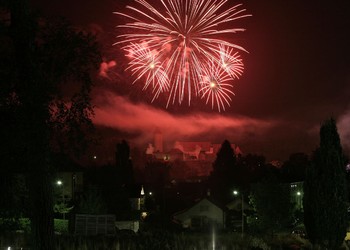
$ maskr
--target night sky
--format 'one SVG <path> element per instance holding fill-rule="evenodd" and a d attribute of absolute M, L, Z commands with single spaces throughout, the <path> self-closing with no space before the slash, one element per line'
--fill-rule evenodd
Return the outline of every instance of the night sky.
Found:
<path fill-rule="evenodd" d="M 252 17 L 243 19 L 238 22 L 239 26 L 246 28 L 245 32 L 236 35 L 237 43 L 250 52 L 242 54 L 245 66 L 244 74 L 234 85 L 235 95 L 230 107 L 224 112 L 219 113 L 209 105 L 205 106 L 202 101 L 193 101 L 189 107 L 186 102 L 180 106 L 176 104 L 166 109 L 162 97 L 151 103 L 153 95 L 148 91 L 142 91 L 142 82 L 131 85 L 133 78 L 124 70 L 127 66 L 127 61 L 119 47 L 111 45 L 118 40 L 116 36 L 122 31 L 115 28 L 119 24 L 123 24 L 123 20 L 111 12 L 116 11 L 125 11 L 125 5 L 133 2 L 125 0 L 121 1 L 103 0 L 52 1 L 36 0 L 35 5 L 46 15 L 61 15 L 72 21 L 78 28 L 90 30 L 96 34 L 101 45 L 103 59 L 93 92 L 93 101 L 96 106 L 94 122 L 101 134 L 102 145 L 97 151 L 114 143 L 121 139 L 126 139 L 132 145 L 138 145 L 143 149 L 152 141 L 153 133 L 157 128 L 162 132 L 168 149 L 177 140 L 183 141 L 196 140 L 209 140 L 215 143 L 220 143 L 226 139 L 238 145 L 244 153 L 256 153 L 265 155 L 268 160 L 276 159 L 286 160 L 291 153 L 300 152 L 311 153 L 319 143 L 318 131 L 322 121 L 332 116 L 337 120 L 342 142 L 346 152 L 350 151 L 350 0 L 329 1 L 315 0 L 304 1 L 300 0 L 252 0 L 240 1 Z M 229 5 L 240 2 L 230 0 Z"/>

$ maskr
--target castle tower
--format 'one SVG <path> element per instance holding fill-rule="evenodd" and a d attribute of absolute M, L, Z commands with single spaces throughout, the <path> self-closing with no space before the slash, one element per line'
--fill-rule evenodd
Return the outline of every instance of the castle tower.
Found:
<path fill-rule="evenodd" d="M 154 137 L 154 152 L 163 152 L 163 136 L 159 129 L 158 128 L 155 132 Z"/>

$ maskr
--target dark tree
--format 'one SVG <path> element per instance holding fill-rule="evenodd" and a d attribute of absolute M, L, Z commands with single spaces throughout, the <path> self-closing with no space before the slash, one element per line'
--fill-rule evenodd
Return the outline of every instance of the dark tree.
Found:
<path fill-rule="evenodd" d="M 99 189 L 95 187 L 90 187 L 84 194 L 81 199 L 79 204 L 77 210 L 78 213 L 87 214 L 93 214 L 95 215 L 104 214 L 108 213 L 107 206 L 107 205 L 104 199 L 103 199 Z"/>
<path fill-rule="evenodd" d="M 314 152 L 311 165 L 306 172 L 306 177 L 304 185 L 304 222 L 310 241 L 315 245 L 322 248 L 333 249 L 337 249 L 344 240 L 348 223 L 346 202 L 347 198 L 345 170 L 345 164 L 339 136 L 337 130 L 335 119 L 328 119 L 322 125 L 320 131 L 320 147 Z"/>
<path fill-rule="evenodd" d="M 23 175 L 15 174 L 11 174 L 2 172 L 0 176 L 0 216 L 1 220 L 0 225 L 0 234 L 4 231 L 10 230 L 12 231 L 20 229 L 20 223 L 19 218 L 28 215 L 26 204 L 28 196 L 26 187 L 25 183 L 25 179 Z"/>
<path fill-rule="evenodd" d="M 281 169 L 282 175 L 282 176 L 286 181 L 291 182 L 297 182 L 304 181 L 305 177 L 305 173 L 307 168 L 310 164 L 309 159 L 307 155 L 303 153 L 295 153 L 290 155 L 289 159 L 283 164 Z"/>
<path fill-rule="evenodd" d="M 52 159 L 52 151 L 61 149 L 74 148 L 84 139 L 81 128 L 91 126 L 90 116 L 92 112 L 89 96 L 91 84 L 90 72 L 98 66 L 99 59 L 96 42 L 93 37 L 83 32 L 78 32 L 67 23 L 62 20 L 52 22 L 44 18 L 39 21 L 32 13 L 26 0 L 0 1 L 2 10 L 7 13 L 10 18 L 6 20 L 0 19 L 0 38 L 1 44 L 0 57 L 1 71 L 0 112 L 10 119 L 2 127 L 8 141 L 5 158 L 1 160 L 19 171 L 26 173 L 29 190 L 32 232 L 32 248 L 50 250 L 54 248 L 53 231 L 53 177 L 54 169 Z M 78 144 L 73 143 L 73 138 L 77 139 Z"/>
<path fill-rule="evenodd" d="M 156 186 L 157 188 L 162 189 L 166 184 L 170 182 L 170 166 L 168 162 L 161 161 L 156 159 L 151 159 L 146 162 L 145 167 L 146 174 L 145 175 L 146 182 L 151 184 L 152 186 Z"/>
<path fill-rule="evenodd" d="M 218 151 L 216 159 L 213 164 L 213 170 L 211 174 L 209 179 L 211 191 L 212 194 L 220 199 L 227 200 L 232 198 L 232 190 L 238 185 L 237 181 L 239 177 L 238 176 L 236 164 L 236 157 L 234 152 L 229 141 L 225 140 L 222 145 L 219 151 Z"/>
<path fill-rule="evenodd" d="M 121 143 L 117 143 L 116 148 L 116 167 L 118 184 L 122 185 L 123 186 L 129 186 L 134 184 L 134 180 L 133 169 L 130 153 L 130 148 L 128 144 L 125 140 L 122 140 Z"/>
<path fill-rule="evenodd" d="M 292 206 L 291 202 L 289 185 L 284 183 L 279 182 L 277 178 L 272 175 L 263 181 L 253 185 L 250 198 L 250 202 L 255 210 L 257 216 L 256 225 L 257 229 L 265 232 L 269 232 L 272 236 L 275 232 L 284 228 L 288 226 L 292 221 Z"/>
<path fill-rule="evenodd" d="M 261 180 L 266 173 L 267 172 L 265 160 L 265 157 L 261 155 L 250 154 L 246 154 L 248 155 L 238 157 L 237 162 L 239 174 L 239 178 L 237 181 L 241 184 L 239 185 L 245 188 L 248 188 L 251 183 L 255 183 Z"/>

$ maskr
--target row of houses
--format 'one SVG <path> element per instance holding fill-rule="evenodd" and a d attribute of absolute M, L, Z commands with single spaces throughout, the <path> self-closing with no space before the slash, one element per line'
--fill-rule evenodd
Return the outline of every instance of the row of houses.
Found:
<path fill-rule="evenodd" d="M 223 229 L 229 226 L 237 229 L 241 227 L 246 221 L 247 216 L 253 212 L 251 207 L 246 200 L 244 200 L 242 196 L 233 196 L 232 201 L 226 204 L 223 204 L 216 200 L 207 193 L 207 194 L 198 199 L 193 200 L 193 203 L 188 205 L 187 207 L 174 212 L 172 217 L 172 221 L 180 226 L 184 229 L 195 230 L 201 230 L 214 226 L 218 229 Z M 84 177 L 83 171 L 76 170 L 72 171 L 65 171 L 57 173 L 57 179 L 61 184 L 56 188 L 62 191 L 62 196 L 68 201 L 82 194 L 83 191 Z M 144 207 L 145 197 L 151 194 L 151 189 L 146 190 L 139 184 L 134 193 L 129 198 L 131 206 L 134 210 L 140 210 L 140 216 L 139 220 L 141 221 L 147 216 L 147 212 Z M 302 209 L 302 203 L 303 189 L 301 181 L 299 182 L 290 184 L 292 202 L 295 204 L 298 209 Z M 197 197 L 201 197 L 199 194 Z"/>

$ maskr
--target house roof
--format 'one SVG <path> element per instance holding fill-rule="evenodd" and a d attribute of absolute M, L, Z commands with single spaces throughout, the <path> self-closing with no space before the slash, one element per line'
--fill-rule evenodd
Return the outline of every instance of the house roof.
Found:
<path fill-rule="evenodd" d="M 174 215 L 173 213 L 173 217 L 176 217 L 187 212 L 188 211 L 192 208 L 199 204 L 200 203 L 204 200 L 206 200 L 211 203 L 215 206 L 224 211 L 227 210 L 224 206 L 219 205 L 216 201 L 213 201 L 213 199 L 209 197 L 204 197 L 206 198 L 202 198 L 197 200 L 190 206 L 182 210 L 177 212 Z"/>

